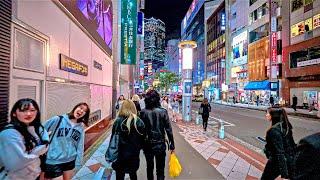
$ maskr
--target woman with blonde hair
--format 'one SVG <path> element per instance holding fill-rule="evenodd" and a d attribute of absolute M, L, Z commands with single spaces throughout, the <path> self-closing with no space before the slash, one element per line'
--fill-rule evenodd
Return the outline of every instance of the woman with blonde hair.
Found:
<path fill-rule="evenodd" d="M 137 176 L 136 171 L 138 170 L 140 162 L 139 155 L 142 148 L 144 144 L 145 134 L 145 126 L 143 122 L 137 115 L 137 111 L 134 102 L 130 100 L 124 100 L 120 109 L 117 115 L 117 117 L 113 125 L 111 138 L 110 142 L 116 134 L 119 135 L 118 148 L 118 152 L 117 156 L 112 164 L 112 168 L 116 171 L 116 180 L 123 180 L 125 176 L 125 172 L 129 174 L 131 180 L 137 180 Z M 106 158 L 108 162 L 110 158 L 107 153 Z"/>
<path fill-rule="evenodd" d="M 141 110 L 140 104 L 139 100 L 140 102 L 140 99 L 138 95 L 136 93 L 134 96 L 133 94 L 132 100 L 134 103 L 137 111 L 137 115 L 139 115 Z"/>

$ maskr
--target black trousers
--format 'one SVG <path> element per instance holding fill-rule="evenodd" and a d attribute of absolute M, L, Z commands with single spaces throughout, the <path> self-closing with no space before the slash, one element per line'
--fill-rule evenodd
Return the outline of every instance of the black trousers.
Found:
<path fill-rule="evenodd" d="M 203 127 L 205 131 L 207 128 L 208 121 L 208 117 L 206 116 L 202 116 L 203 123 Z"/>
<path fill-rule="evenodd" d="M 294 104 L 293 103 L 292 107 L 294 110 L 295 112 L 296 110 L 296 105 Z"/>
<path fill-rule="evenodd" d="M 166 153 L 165 151 L 160 153 L 155 154 L 149 153 L 145 154 L 147 166 L 147 179 L 150 180 L 154 180 L 153 169 L 154 171 L 154 157 L 156 161 L 156 168 L 157 180 L 164 180 L 165 178 L 164 171 L 165 165 L 165 161 Z"/>
<path fill-rule="evenodd" d="M 277 178 L 280 174 L 278 165 L 277 165 L 270 160 L 268 160 L 263 173 L 261 179 L 262 180 L 273 180 Z"/>
<path fill-rule="evenodd" d="M 125 178 L 125 172 L 123 171 L 116 171 L 116 180 L 124 180 Z M 136 172 L 131 172 L 129 173 L 130 179 L 131 180 L 137 180 L 137 176 Z"/>

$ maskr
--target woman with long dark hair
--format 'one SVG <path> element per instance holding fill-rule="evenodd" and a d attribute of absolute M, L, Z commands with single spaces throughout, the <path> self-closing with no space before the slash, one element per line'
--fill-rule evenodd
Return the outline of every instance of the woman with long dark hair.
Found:
<path fill-rule="evenodd" d="M 89 105 L 83 102 L 78 104 L 73 108 L 71 112 L 60 116 L 55 116 L 50 119 L 46 122 L 45 127 L 47 131 L 53 133 L 51 143 L 48 150 L 45 165 L 44 175 L 46 179 L 51 179 L 63 176 L 63 179 L 71 179 L 73 174 L 73 170 L 76 166 L 80 167 L 81 166 L 84 150 L 84 128 L 83 124 L 87 126 L 89 118 L 90 112 Z"/>
<path fill-rule="evenodd" d="M 211 111 L 211 106 L 208 102 L 208 100 L 209 99 L 205 98 L 204 99 L 200 106 L 200 113 L 202 116 L 203 124 L 203 128 L 205 132 L 207 129 L 207 127 L 209 115 Z"/>
<path fill-rule="evenodd" d="M 263 180 L 276 179 L 280 174 L 282 178 L 288 179 L 292 177 L 295 151 L 296 144 L 295 144 L 292 133 L 292 126 L 288 119 L 286 112 L 283 108 L 275 107 L 267 108 L 266 119 L 271 122 L 271 126 L 268 130 L 266 134 L 266 138 L 265 153 L 268 159 L 268 160 L 261 178 Z"/>
<path fill-rule="evenodd" d="M 169 116 L 167 110 L 161 107 L 160 100 L 160 96 L 157 91 L 151 90 L 147 92 L 145 99 L 146 108 L 142 110 L 140 116 L 144 123 L 146 127 L 146 132 L 147 136 L 146 140 L 146 144 L 144 148 L 144 153 L 146 158 L 147 166 L 147 180 L 153 180 L 154 158 L 156 159 L 156 164 L 157 180 L 165 180 L 164 171 L 165 166 L 166 146 L 166 136 L 167 134 L 169 147 L 171 153 L 175 150 L 172 128 L 170 123 Z"/>
<path fill-rule="evenodd" d="M 115 133 L 119 134 L 119 138 L 118 149 L 119 149 L 118 154 L 116 161 L 112 163 L 112 167 L 116 172 L 116 180 L 123 180 L 125 177 L 125 173 L 129 174 L 131 180 L 137 180 L 137 175 L 136 173 L 139 167 L 140 161 L 140 151 L 143 147 L 145 138 L 145 126 L 143 122 L 137 115 L 137 110 L 133 101 L 129 100 L 124 100 L 115 121 L 113 125 L 111 139 L 114 138 Z"/>
<path fill-rule="evenodd" d="M 44 154 L 47 150 L 46 146 L 48 142 L 49 138 L 48 134 L 44 127 L 41 124 L 40 118 L 41 116 L 39 107 L 35 101 L 31 99 L 25 98 L 17 101 L 12 108 L 10 115 L 10 123 L 2 128 L 0 135 L 0 147 L 1 151 L 0 156 L 0 179 L 35 179 L 39 176 L 41 171 L 40 164 L 40 156 Z"/>

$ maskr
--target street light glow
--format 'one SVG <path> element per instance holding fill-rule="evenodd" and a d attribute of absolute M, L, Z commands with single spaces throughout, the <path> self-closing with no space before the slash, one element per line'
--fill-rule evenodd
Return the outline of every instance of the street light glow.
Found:
<path fill-rule="evenodd" d="M 192 58 L 193 52 L 192 50 L 194 49 L 190 48 L 184 48 L 183 51 L 183 69 L 192 69 Z"/>

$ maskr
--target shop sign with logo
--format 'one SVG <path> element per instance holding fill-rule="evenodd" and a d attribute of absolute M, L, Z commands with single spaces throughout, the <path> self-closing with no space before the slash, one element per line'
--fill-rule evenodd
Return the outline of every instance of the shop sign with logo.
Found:
<path fill-rule="evenodd" d="M 102 70 L 102 64 L 101 64 L 96 61 L 94 61 L 94 68 L 101 70 Z"/>
<path fill-rule="evenodd" d="M 315 29 L 320 27 L 320 14 L 316 14 L 318 15 L 313 16 L 313 28 Z"/>
<path fill-rule="evenodd" d="M 121 64 L 125 64 L 134 65 L 136 64 L 136 50 L 137 24 L 137 1 L 135 0 L 122 0 L 121 3 Z"/>
<path fill-rule="evenodd" d="M 92 113 L 90 113 L 88 124 L 88 126 L 91 126 L 92 125 L 101 119 L 101 110 L 100 109 Z"/>
<path fill-rule="evenodd" d="M 65 71 L 81 75 L 86 76 L 88 75 L 88 66 L 84 64 L 69 57 L 62 54 L 60 54 L 60 69 Z"/>

